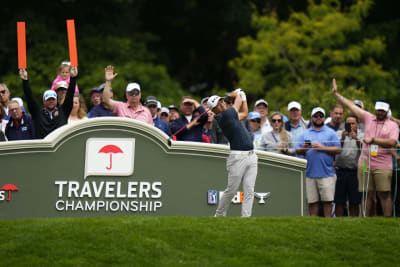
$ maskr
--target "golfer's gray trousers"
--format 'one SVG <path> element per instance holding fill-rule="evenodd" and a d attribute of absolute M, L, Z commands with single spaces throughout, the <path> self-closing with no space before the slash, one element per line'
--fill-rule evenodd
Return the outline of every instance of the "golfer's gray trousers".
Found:
<path fill-rule="evenodd" d="M 228 210 L 234 196 L 238 190 L 241 182 L 243 182 L 243 197 L 241 213 L 241 217 L 250 217 L 252 213 L 252 209 L 254 197 L 254 189 L 257 173 L 257 156 L 254 151 L 231 151 L 231 152 L 227 159 L 228 184 L 220 201 L 215 216 L 226 216 Z"/>

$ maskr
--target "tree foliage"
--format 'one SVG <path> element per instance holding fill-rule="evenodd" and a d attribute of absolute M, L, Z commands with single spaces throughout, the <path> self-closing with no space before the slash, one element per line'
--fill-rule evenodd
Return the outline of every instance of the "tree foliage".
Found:
<path fill-rule="evenodd" d="M 257 14 L 253 14 L 253 26 L 257 31 L 256 36 L 247 36 L 240 39 L 238 49 L 241 55 L 231 61 L 229 65 L 235 70 L 238 76 L 238 86 L 247 90 L 252 97 L 265 97 L 274 110 L 285 109 L 287 103 L 293 100 L 300 101 L 308 113 L 314 105 L 329 108 L 336 102 L 330 91 L 332 78 L 337 78 L 342 93 L 351 99 L 362 99 L 370 106 L 375 97 L 383 97 L 392 98 L 395 93 L 395 75 L 384 69 L 380 62 L 385 54 L 386 47 L 384 38 L 380 36 L 367 37 L 363 35 L 363 21 L 372 5 L 371 0 L 359 0 L 347 7 L 342 5 L 339 0 L 323 0 L 318 4 L 314 1 L 310 1 L 306 12 L 293 12 L 286 21 L 279 21 L 275 14 L 269 16 Z"/>

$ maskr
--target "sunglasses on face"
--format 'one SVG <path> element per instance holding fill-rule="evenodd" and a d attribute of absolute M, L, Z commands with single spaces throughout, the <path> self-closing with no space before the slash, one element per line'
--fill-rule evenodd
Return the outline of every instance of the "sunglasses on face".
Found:
<path fill-rule="evenodd" d="M 184 102 L 183 104 L 184 106 L 188 106 L 188 107 L 193 105 L 193 103 L 189 102 Z"/>
<path fill-rule="evenodd" d="M 137 90 L 131 90 L 133 91 L 129 91 L 128 94 L 130 96 L 137 96 L 141 93 Z"/>
<path fill-rule="evenodd" d="M 316 114 L 311 117 L 318 118 L 324 118 L 324 115 L 322 114 Z"/>
<path fill-rule="evenodd" d="M 6 90 L 2 90 L 1 92 L 0 90 L 0 94 L 5 94 L 6 92 Z"/>
<path fill-rule="evenodd" d="M 282 121 L 282 119 L 272 119 L 272 121 L 271 119 L 272 123 L 276 123 L 277 122 L 281 123 Z"/>
<path fill-rule="evenodd" d="M 258 118 L 256 119 L 252 119 L 249 121 L 259 123 L 261 122 L 261 119 Z"/>

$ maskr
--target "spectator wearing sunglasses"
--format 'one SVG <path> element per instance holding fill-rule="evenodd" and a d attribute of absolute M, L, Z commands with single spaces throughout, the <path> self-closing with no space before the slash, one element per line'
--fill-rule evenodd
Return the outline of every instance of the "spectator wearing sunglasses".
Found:
<path fill-rule="evenodd" d="M 253 111 L 251 113 L 250 111 L 248 118 L 247 117 L 248 125 L 246 125 L 246 127 L 248 130 L 250 134 L 251 140 L 252 138 L 254 148 L 257 149 L 258 149 L 260 142 L 262 134 L 261 129 L 261 116 L 259 112 Z"/>
<path fill-rule="evenodd" d="M 3 107 L 2 107 L 5 112 L 4 113 L 0 119 L 2 119 L 8 117 L 8 107 L 10 100 L 10 95 L 8 87 L 3 83 L 1 83 L 0 86 L 0 103 L 1 103 Z"/>
<path fill-rule="evenodd" d="M 278 112 L 274 112 L 270 117 L 270 121 L 272 126 L 272 130 L 262 134 L 259 146 L 259 149 L 265 151 L 283 154 L 288 155 L 293 155 L 295 152 L 295 147 L 292 138 L 291 134 L 287 132 L 284 126 L 283 116 L 284 115 Z"/>
<path fill-rule="evenodd" d="M 103 101 L 106 106 L 111 110 L 114 115 L 121 117 L 125 117 L 135 119 L 149 124 L 154 125 L 152 116 L 148 108 L 143 106 L 140 101 L 141 97 L 141 89 L 139 83 L 129 83 L 126 88 L 126 94 L 127 102 L 118 101 L 111 99 L 111 95 L 112 81 L 119 73 L 114 73 L 114 66 L 107 66 L 105 69 L 105 77 L 106 81 L 105 86 L 103 93 Z"/>
<path fill-rule="evenodd" d="M 336 174 L 334 166 L 334 155 L 341 153 L 341 144 L 336 132 L 324 124 L 325 118 L 325 111 L 320 107 L 315 107 L 311 113 L 311 120 L 312 126 L 305 131 L 299 138 L 296 147 L 296 153 L 299 154 L 304 155 L 307 160 L 306 175 L 306 192 L 310 216 L 318 216 L 319 202 L 322 201 L 323 213 L 325 217 L 331 217 L 332 209 L 332 203 L 334 199 L 336 180 Z"/>

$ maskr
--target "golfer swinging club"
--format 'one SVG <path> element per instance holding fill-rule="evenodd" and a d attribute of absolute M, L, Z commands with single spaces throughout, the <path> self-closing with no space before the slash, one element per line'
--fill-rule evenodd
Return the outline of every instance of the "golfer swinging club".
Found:
<path fill-rule="evenodd" d="M 243 190 L 244 192 L 241 213 L 241 217 L 250 217 L 252 213 L 252 208 L 254 196 L 254 189 L 257 173 L 257 156 L 253 149 L 253 143 L 248 132 L 240 120 L 247 118 L 248 113 L 248 109 L 245 92 L 237 89 L 228 96 L 235 98 L 234 103 L 231 107 L 227 108 L 226 104 L 221 97 L 215 95 L 210 97 L 207 103 L 209 108 L 216 114 L 215 118 L 229 142 L 231 151 L 227 160 L 228 184 L 225 190 L 216 212 L 215 216 L 226 216 L 228 210 L 234 195 L 237 191 L 243 180 Z"/>

